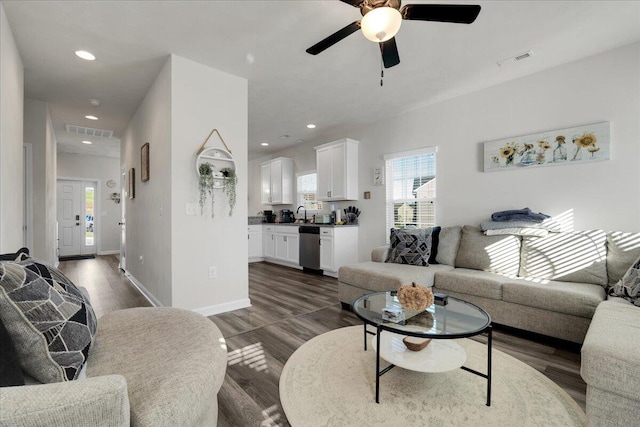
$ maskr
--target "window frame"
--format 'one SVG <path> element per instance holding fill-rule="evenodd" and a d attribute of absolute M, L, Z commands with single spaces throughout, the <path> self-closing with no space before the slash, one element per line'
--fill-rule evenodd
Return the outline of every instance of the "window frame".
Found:
<path fill-rule="evenodd" d="M 311 170 L 309 171 L 305 171 L 296 173 L 296 196 L 297 206 L 304 205 L 304 201 L 301 196 L 306 193 L 301 192 L 299 188 L 299 180 L 302 176 L 311 175 L 316 175 L 315 203 L 318 209 L 304 209 L 309 213 L 315 213 L 322 212 L 323 208 L 322 204 L 324 203 L 320 200 L 318 200 L 317 172 L 316 170 L 315 170 Z"/>
<path fill-rule="evenodd" d="M 433 227 L 437 222 L 436 208 L 437 206 L 437 157 L 438 147 L 433 147 L 427 147 L 419 149 L 387 154 L 383 156 L 384 161 L 385 181 L 385 221 L 386 231 L 385 229 L 386 242 L 389 243 L 390 233 L 390 229 L 395 227 L 396 222 L 395 211 L 395 205 L 398 203 L 416 203 L 423 201 L 433 204 L 433 224 L 421 224 L 418 217 L 416 221 L 420 227 Z M 395 160 L 404 158 L 421 156 L 433 153 L 434 157 L 434 196 L 419 198 L 418 197 L 403 199 L 392 199 L 394 189 L 394 185 L 392 163 Z"/>

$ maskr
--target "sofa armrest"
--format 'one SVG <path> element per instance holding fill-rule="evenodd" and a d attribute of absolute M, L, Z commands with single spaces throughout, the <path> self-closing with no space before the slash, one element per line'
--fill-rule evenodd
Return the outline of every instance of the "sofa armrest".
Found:
<path fill-rule="evenodd" d="M 36 385 L 30 385 L 0 388 L 0 425 L 8 425 L 14 427 L 32 427 L 44 425 L 54 427 L 80 427 L 87 426 L 110 427 L 115 426 L 122 427 L 130 425 L 130 413 L 126 379 L 119 375 L 110 375 L 73 381 Z"/>
<path fill-rule="evenodd" d="M 380 262 L 384 263 L 386 261 L 388 254 L 389 247 L 390 246 L 387 245 L 376 248 L 374 248 L 371 253 L 371 260 L 374 262 Z"/>

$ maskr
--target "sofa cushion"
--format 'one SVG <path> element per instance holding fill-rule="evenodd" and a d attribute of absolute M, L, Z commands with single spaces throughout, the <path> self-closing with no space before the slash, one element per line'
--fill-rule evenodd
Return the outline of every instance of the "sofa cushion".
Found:
<path fill-rule="evenodd" d="M 629 301 L 635 305 L 640 307 L 640 258 L 638 258 L 628 270 L 622 279 L 621 279 L 607 291 L 610 296 L 619 297 Z"/>
<path fill-rule="evenodd" d="M 224 380 L 227 362 L 240 361 L 242 349 L 228 352 L 224 337 L 220 331 L 210 319 L 190 311 L 173 308 L 131 308 L 108 313 L 101 317 L 96 342 L 90 352 L 90 362 L 87 369 L 87 378 L 119 374 L 126 379 L 130 407 L 131 426 L 195 426 L 214 425 L 217 418 L 217 394 Z"/>
<path fill-rule="evenodd" d="M 554 233 L 542 238 L 523 237 L 522 244 L 521 265 L 518 275 L 522 277 L 560 281 L 597 284 L 603 286 L 607 285 L 606 256 L 606 233 L 601 230 L 589 230 L 591 231 Z"/>
<path fill-rule="evenodd" d="M 598 307 L 594 315 L 582 347 L 581 376 L 589 386 L 609 392 L 614 394 L 637 399 L 640 394 L 640 381 L 634 380 L 640 377 L 640 359 L 638 355 L 638 344 L 640 340 L 640 308 L 636 307 L 624 300 L 604 301 Z"/>
<path fill-rule="evenodd" d="M 392 228 L 390 231 L 390 248 L 387 258 L 385 262 L 390 263 L 404 264 L 422 266 L 429 266 L 428 262 L 431 248 L 431 228 L 421 229 L 396 229 Z"/>
<path fill-rule="evenodd" d="M 427 267 L 397 264 L 391 263 L 367 262 L 362 262 L 357 264 L 342 266 L 339 270 L 339 281 L 359 288 L 371 290 L 372 292 L 377 291 L 397 290 L 402 285 L 414 282 L 421 285 L 429 287 L 433 286 L 433 276 L 438 271 L 443 271 L 452 270 L 453 267 L 445 265 L 432 265 Z"/>
<path fill-rule="evenodd" d="M 439 234 L 438 251 L 435 258 L 437 263 L 451 266 L 455 265 L 456 254 L 457 254 L 461 238 L 462 228 L 457 226 L 450 227 L 444 227 L 440 230 Z"/>
<path fill-rule="evenodd" d="M 10 333 L 23 369 L 40 382 L 46 383 L 76 379 L 86 359 L 96 328 L 95 316 L 91 307 L 84 299 L 79 291 L 59 282 L 51 277 L 45 278 L 37 274 L 26 266 L 10 262 L 0 262 L 0 317 Z"/>
<path fill-rule="evenodd" d="M 498 274 L 476 270 L 459 268 L 450 271 L 436 272 L 433 286 L 439 291 L 450 291 L 498 300 L 502 300 L 502 284 L 511 278 Z"/>
<path fill-rule="evenodd" d="M 465 225 L 462 230 L 462 236 L 455 262 L 456 267 L 487 271 L 516 276 L 518 272 L 520 259 L 520 238 L 516 236 L 486 236 L 480 229 L 471 226 Z"/>
<path fill-rule="evenodd" d="M 602 286 L 591 284 L 554 281 L 535 281 L 524 279 L 514 279 L 503 283 L 503 301 L 542 309 L 567 314 L 588 318 L 592 317 L 598 304 L 606 299 L 606 294 Z"/>
<path fill-rule="evenodd" d="M 611 285 L 617 283 L 625 274 L 629 268 L 640 255 L 640 233 L 610 232 L 607 235 L 607 267 L 608 283 Z"/>

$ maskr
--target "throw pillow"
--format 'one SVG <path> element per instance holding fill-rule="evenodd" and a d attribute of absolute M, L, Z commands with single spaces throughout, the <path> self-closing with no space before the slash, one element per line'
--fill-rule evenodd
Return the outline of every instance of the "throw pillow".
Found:
<path fill-rule="evenodd" d="M 20 363 L 24 370 L 39 381 L 45 383 L 64 381 L 76 379 L 87 358 L 89 349 L 96 332 L 96 323 L 95 314 L 78 289 L 61 273 L 52 267 L 33 261 L 24 261 L 30 265 L 7 262 L 0 262 L 0 317 L 10 333 L 16 349 Z M 40 276 L 34 270 L 43 271 L 44 276 Z"/>
<path fill-rule="evenodd" d="M 11 386 L 17 386 L 25 384 L 24 376 L 18 362 L 15 347 L 9 334 L 1 320 L 0 321 L 0 349 L 3 349 L 0 352 L 0 387 Z"/>
<path fill-rule="evenodd" d="M 430 254 L 428 262 L 430 265 L 434 264 L 438 264 L 436 258 L 438 253 L 439 239 L 441 228 L 440 226 L 435 226 L 432 228 L 431 239 L 431 245 Z"/>
<path fill-rule="evenodd" d="M 432 228 L 426 229 L 391 229 L 390 238 L 390 249 L 386 262 L 390 263 L 407 264 L 411 265 L 428 266 L 430 253 Z"/>
<path fill-rule="evenodd" d="M 1 254 L 0 255 L 0 261 L 21 261 L 25 259 L 29 258 L 29 252 L 28 248 L 24 247 L 20 249 L 15 253 Z"/>
<path fill-rule="evenodd" d="M 640 258 L 638 258 L 625 274 L 621 280 L 611 287 L 608 291 L 609 296 L 621 297 L 640 307 Z"/>

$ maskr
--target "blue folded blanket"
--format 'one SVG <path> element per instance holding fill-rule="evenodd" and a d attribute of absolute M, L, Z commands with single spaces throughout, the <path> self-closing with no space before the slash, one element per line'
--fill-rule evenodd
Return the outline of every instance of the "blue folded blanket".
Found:
<path fill-rule="evenodd" d="M 544 229 L 553 232 L 561 232 L 561 224 L 554 220 L 549 219 L 542 222 L 522 221 L 485 221 L 480 224 L 481 231 L 515 228 L 529 228 Z"/>
<path fill-rule="evenodd" d="M 551 217 L 541 213 L 536 213 L 532 212 L 529 208 L 524 208 L 519 210 L 509 210 L 497 212 L 493 213 L 491 217 L 493 221 L 522 221 L 541 222 Z"/>

